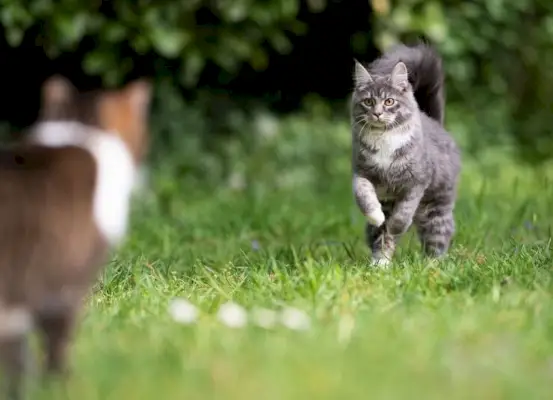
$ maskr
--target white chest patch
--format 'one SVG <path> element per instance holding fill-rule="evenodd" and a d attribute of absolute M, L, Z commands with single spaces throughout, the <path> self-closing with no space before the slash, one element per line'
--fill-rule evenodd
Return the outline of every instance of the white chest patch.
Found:
<path fill-rule="evenodd" d="M 45 122 L 39 124 L 33 129 L 32 138 L 35 143 L 50 147 L 58 147 L 70 145 L 78 146 L 90 152 L 96 163 L 96 184 L 93 201 L 94 207 L 93 212 L 95 221 L 99 229 L 111 245 L 117 245 L 126 233 L 130 209 L 130 202 L 133 189 L 136 182 L 134 161 L 130 152 L 121 138 L 115 133 L 105 131 L 74 122 Z"/>
<path fill-rule="evenodd" d="M 401 148 L 410 142 L 412 138 L 411 132 L 392 131 L 388 131 L 377 137 L 370 137 L 366 139 L 367 143 L 378 150 L 376 153 L 372 153 L 370 156 L 371 163 L 383 169 L 388 169 L 394 160 L 394 153 Z"/>

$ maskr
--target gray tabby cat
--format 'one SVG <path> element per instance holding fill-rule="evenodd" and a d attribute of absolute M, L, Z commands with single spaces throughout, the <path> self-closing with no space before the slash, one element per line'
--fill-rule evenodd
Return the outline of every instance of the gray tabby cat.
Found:
<path fill-rule="evenodd" d="M 353 191 L 358 206 L 367 219 L 366 238 L 373 255 L 373 262 L 378 265 L 388 265 L 392 258 L 398 239 L 415 223 L 423 249 L 428 256 L 439 257 L 448 251 L 455 228 L 453 212 L 457 193 L 458 178 L 461 164 L 459 148 L 443 126 L 444 112 L 443 75 L 441 58 L 430 46 L 420 44 L 414 47 L 398 46 L 386 53 L 366 68 L 356 61 L 354 78 L 355 84 L 351 107 L 353 155 Z"/>

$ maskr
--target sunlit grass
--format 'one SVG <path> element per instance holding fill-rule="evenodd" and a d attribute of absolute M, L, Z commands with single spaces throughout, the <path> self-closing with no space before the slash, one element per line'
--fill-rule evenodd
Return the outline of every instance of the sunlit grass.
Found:
<path fill-rule="evenodd" d="M 136 205 L 131 236 L 109 266 L 89 303 L 88 312 L 78 332 L 72 357 L 75 373 L 66 388 L 54 387 L 48 398 L 60 398 L 60 393 L 79 399 L 333 399 L 523 399 L 547 398 L 553 373 L 553 320 L 551 236 L 553 193 L 550 170 L 534 171 L 499 155 L 478 162 L 467 157 L 456 214 L 458 230 L 450 255 L 439 263 L 421 258 L 415 234 L 403 239 L 392 270 L 377 270 L 367 267 L 368 251 L 363 242 L 363 222 L 351 199 L 347 152 L 342 152 L 331 162 L 345 164 L 344 169 L 328 173 L 323 183 L 271 189 L 273 175 L 266 171 L 243 192 L 221 188 L 215 191 L 176 183 L 168 185 L 169 167 L 153 181 L 152 191 Z M 251 325 L 239 330 L 224 326 L 216 317 L 220 305 L 231 300 L 250 310 L 257 307 L 279 310 L 289 306 L 305 311 L 312 318 L 309 331 L 292 331 L 280 325 L 268 330 Z M 171 318 L 168 305 L 176 297 L 186 298 L 200 309 L 196 325 L 180 325 Z M 332 157 L 332 145 L 327 147 L 327 156 Z"/>

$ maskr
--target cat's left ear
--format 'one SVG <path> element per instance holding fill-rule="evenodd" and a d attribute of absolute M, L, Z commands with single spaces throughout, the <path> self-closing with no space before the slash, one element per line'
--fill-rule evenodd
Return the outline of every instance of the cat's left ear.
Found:
<path fill-rule="evenodd" d="M 356 60 L 354 58 L 355 68 L 354 77 L 354 81 L 356 86 L 362 86 L 373 82 L 373 80 L 370 74 L 366 68 L 360 63 Z"/>
<path fill-rule="evenodd" d="M 391 78 L 391 82 L 393 86 L 403 91 L 407 90 L 409 85 L 408 76 L 408 71 L 406 65 L 402 62 L 398 62 L 394 67 L 392 71 Z"/>
<path fill-rule="evenodd" d="M 77 91 L 71 82 L 66 78 L 60 75 L 54 75 L 46 80 L 42 85 L 41 92 L 40 119 L 56 119 L 66 115 L 72 107 L 73 99 Z"/>

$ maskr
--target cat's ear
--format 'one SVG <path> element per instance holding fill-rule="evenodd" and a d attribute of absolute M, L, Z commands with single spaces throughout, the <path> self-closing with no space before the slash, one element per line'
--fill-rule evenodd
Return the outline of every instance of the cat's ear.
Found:
<path fill-rule="evenodd" d="M 106 91 L 100 94 L 98 107 L 100 124 L 103 129 L 115 131 L 122 135 L 129 135 L 129 138 L 134 136 L 141 135 L 147 127 L 149 116 L 149 108 L 151 100 L 152 90 L 150 81 L 143 79 L 132 81 L 121 89 Z"/>
<path fill-rule="evenodd" d="M 132 82 L 120 89 L 103 92 L 99 99 L 98 112 L 99 124 L 102 129 L 115 132 L 120 136 L 127 145 L 134 157 L 135 161 L 140 162 L 145 156 L 149 148 L 149 110 L 152 94 L 152 86 L 150 80 L 140 79 Z"/>
<path fill-rule="evenodd" d="M 66 78 L 60 75 L 54 75 L 46 80 L 42 85 L 41 94 L 40 114 L 42 119 L 55 119 L 64 115 L 71 106 L 76 90 L 72 83 Z"/>
<path fill-rule="evenodd" d="M 127 86 L 123 88 L 123 92 L 132 111 L 133 115 L 137 118 L 147 118 L 152 95 L 152 86 L 150 81 L 146 79 L 140 79 L 128 84 Z"/>
<path fill-rule="evenodd" d="M 43 104 L 57 104 L 71 101 L 71 99 L 75 91 L 75 87 L 73 85 L 69 80 L 64 77 L 60 75 L 54 75 L 45 81 L 42 86 L 42 98 Z"/>
<path fill-rule="evenodd" d="M 366 68 L 360 63 L 356 60 L 354 58 L 355 66 L 354 79 L 356 87 L 357 86 L 361 86 L 373 82 L 373 80 L 370 74 Z"/>
<path fill-rule="evenodd" d="M 408 76 L 408 71 L 406 65 L 402 62 L 398 62 L 394 67 L 392 71 L 391 78 L 391 82 L 393 86 L 403 91 L 407 89 L 409 85 Z"/>

